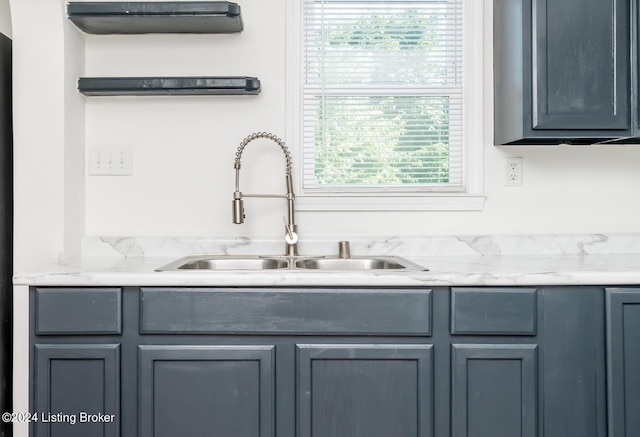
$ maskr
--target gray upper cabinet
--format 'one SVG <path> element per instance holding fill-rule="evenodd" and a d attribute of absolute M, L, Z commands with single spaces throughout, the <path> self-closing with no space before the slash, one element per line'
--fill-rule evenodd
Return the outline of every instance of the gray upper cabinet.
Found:
<path fill-rule="evenodd" d="M 627 0 L 503 0 L 494 3 L 494 57 L 495 145 L 555 144 L 588 144 L 611 141 L 624 141 L 638 133 L 637 123 L 631 123 L 636 116 L 637 94 L 632 86 L 631 73 L 637 69 L 631 62 L 631 49 L 636 46 L 632 39 L 632 29 L 637 21 L 631 19 L 630 4 Z"/>

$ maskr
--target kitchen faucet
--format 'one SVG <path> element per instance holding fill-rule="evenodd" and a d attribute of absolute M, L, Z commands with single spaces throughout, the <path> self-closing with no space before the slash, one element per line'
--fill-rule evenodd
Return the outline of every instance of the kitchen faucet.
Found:
<path fill-rule="evenodd" d="M 298 253 L 297 247 L 298 237 L 294 214 L 294 196 L 291 172 L 292 165 L 290 153 L 287 147 L 283 141 L 275 135 L 264 132 L 258 132 L 250 135 L 241 142 L 237 150 L 234 165 L 236 171 L 235 182 L 235 191 L 233 197 L 233 223 L 240 224 L 244 222 L 245 215 L 244 210 L 243 197 L 279 198 L 283 198 L 287 200 L 288 212 L 288 220 L 285 221 L 285 227 L 286 231 L 285 235 L 286 251 L 286 256 L 296 256 Z M 283 195 L 259 194 L 243 194 L 239 188 L 239 179 L 241 164 L 241 157 L 244 150 L 247 145 L 254 140 L 259 138 L 270 139 L 279 145 L 284 153 L 286 161 L 286 182 L 287 192 Z"/>

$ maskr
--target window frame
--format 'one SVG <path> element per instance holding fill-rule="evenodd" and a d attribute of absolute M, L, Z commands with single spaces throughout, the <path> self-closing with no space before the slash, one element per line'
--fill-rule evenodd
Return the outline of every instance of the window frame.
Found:
<path fill-rule="evenodd" d="M 361 188 L 351 190 L 342 187 L 331 192 L 305 191 L 301 172 L 303 168 L 302 151 L 303 60 L 302 41 L 303 31 L 302 0 L 286 0 L 286 137 L 295 163 L 293 175 L 296 192 L 296 210 L 302 211 L 478 211 L 483 209 L 485 200 L 483 192 L 483 170 L 484 122 L 483 118 L 484 56 L 484 0 L 464 0 L 465 31 L 464 40 L 464 61 L 465 65 L 463 82 L 465 87 L 463 140 L 464 156 L 463 184 L 465 188 L 463 192 L 415 191 L 392 187 L 372 188 L 369 193 Z"/>

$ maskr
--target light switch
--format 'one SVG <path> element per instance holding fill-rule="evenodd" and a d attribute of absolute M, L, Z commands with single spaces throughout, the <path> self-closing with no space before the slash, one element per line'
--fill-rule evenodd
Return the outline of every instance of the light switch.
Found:
<path fill-rule="evenodd" d="M 89 175 L 106 175 L 127 176 L 132 175 L 132 148 L 127 146 L 122 147 L 91 147 L 89 153 Z"/>

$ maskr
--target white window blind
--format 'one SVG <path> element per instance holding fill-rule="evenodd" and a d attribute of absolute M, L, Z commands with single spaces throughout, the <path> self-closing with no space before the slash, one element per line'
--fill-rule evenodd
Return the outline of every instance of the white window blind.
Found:
<path fill-rule="evenodd" d="M 303 0 L 303 114 L 302 181 L 305 192 L 340 191 L 460 191 L 464 190 L 463 111 L 463 53 L 464 45 L 463 0 Z"/>

